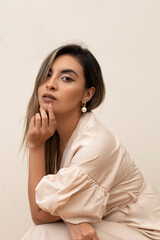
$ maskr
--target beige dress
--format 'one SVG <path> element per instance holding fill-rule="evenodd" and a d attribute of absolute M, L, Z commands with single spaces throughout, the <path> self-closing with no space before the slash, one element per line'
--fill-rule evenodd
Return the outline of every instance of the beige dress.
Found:
<path fill-rule="evenodd" d="M 107 129 L 97 120 L 92 112 L 86 113 L 82 116 L 67 145 L 64 152 L 61 164 L 61 168 L 55 175 L 51 174 L 43 177 L 36 188 L 36 201 L 40 208 L 54 215 L 60 216 L 64 220 L 73 223 L 90 222 L 94 227 L 100 240 L 135 240 L 160 239 L 160 195 L 144 178 L 142 174 L 135 164 L 131 156 L 116 136 Z M 67 228 L 63 222 L 55 222 L 57 223 L 46 224 L 32 227 L 21 240 L 69 240 L 71 239 Z"/>

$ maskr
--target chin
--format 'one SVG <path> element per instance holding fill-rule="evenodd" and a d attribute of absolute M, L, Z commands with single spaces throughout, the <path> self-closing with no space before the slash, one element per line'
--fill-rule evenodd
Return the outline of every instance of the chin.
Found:
<path fill-rule="evenodd" d="M 39 106 L 42 106 L 44 108 L 47 113 L 48 113 L 48 107 L 49 103 L 44 103 Z M 55 109 L 53 104 L 52 107 L 53 105 L 53 110 L 55 114 Z"/>
<path fill-rule="evenodd" d="M 48 103 L 43 103 L 39 105 L 44 108 L 46 112 L 47 111 L 48 113 Z"/>

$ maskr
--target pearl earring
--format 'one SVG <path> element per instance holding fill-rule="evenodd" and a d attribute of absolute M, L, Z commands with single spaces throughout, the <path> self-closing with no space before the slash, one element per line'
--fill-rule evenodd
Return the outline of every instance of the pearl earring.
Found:
<path fill-rule="evenodd" d="M 83 113 L 87 112 L 86 103 L 83 103 L 82 106 L 81 110 Z"/>

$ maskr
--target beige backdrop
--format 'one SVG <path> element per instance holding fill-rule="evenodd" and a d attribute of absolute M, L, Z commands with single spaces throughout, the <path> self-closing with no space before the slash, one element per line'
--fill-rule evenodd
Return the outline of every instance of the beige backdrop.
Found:
<path fill-rule="evenodd" d="M 27 103 L 32 91 L 36 74 L 43 59 L 52 49 L 66 42 L 84 42 L 97 58 L 102 68 L 107 90 L 106 98 L 102 107 L 95 111 L 99 119 L 113 132 L 118 136 L 127 148 L 145 175 L 160 190 L 159 172 L 160 166 L 160 103 L 160 25 L 160 0 L 150 0 L 28 0 L 0 0 L 0 7 L 0 113 L 1 118 L 0 129 L 0 223 L 1 229 L 0 238 L 4 240 L 18 240 L 32 224 L 30 216 L 27 195 L 27 169 L 26 158 L 23 162 L 23 154 L 18 152 L 22 138 L 23 124 Z"/>

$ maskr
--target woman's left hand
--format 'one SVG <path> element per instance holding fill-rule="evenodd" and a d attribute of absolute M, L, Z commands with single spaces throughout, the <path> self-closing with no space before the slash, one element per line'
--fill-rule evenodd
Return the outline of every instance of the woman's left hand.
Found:
<path fill-rule="evenodd" d="M 91 224 L 87 223 L 73 224 L 66 222 L 65 223 L 67 226 L 69 230 L 71 237 L 72 240 L 99 240 L 96 233 L 95 229 L 93 228 Z"/>

